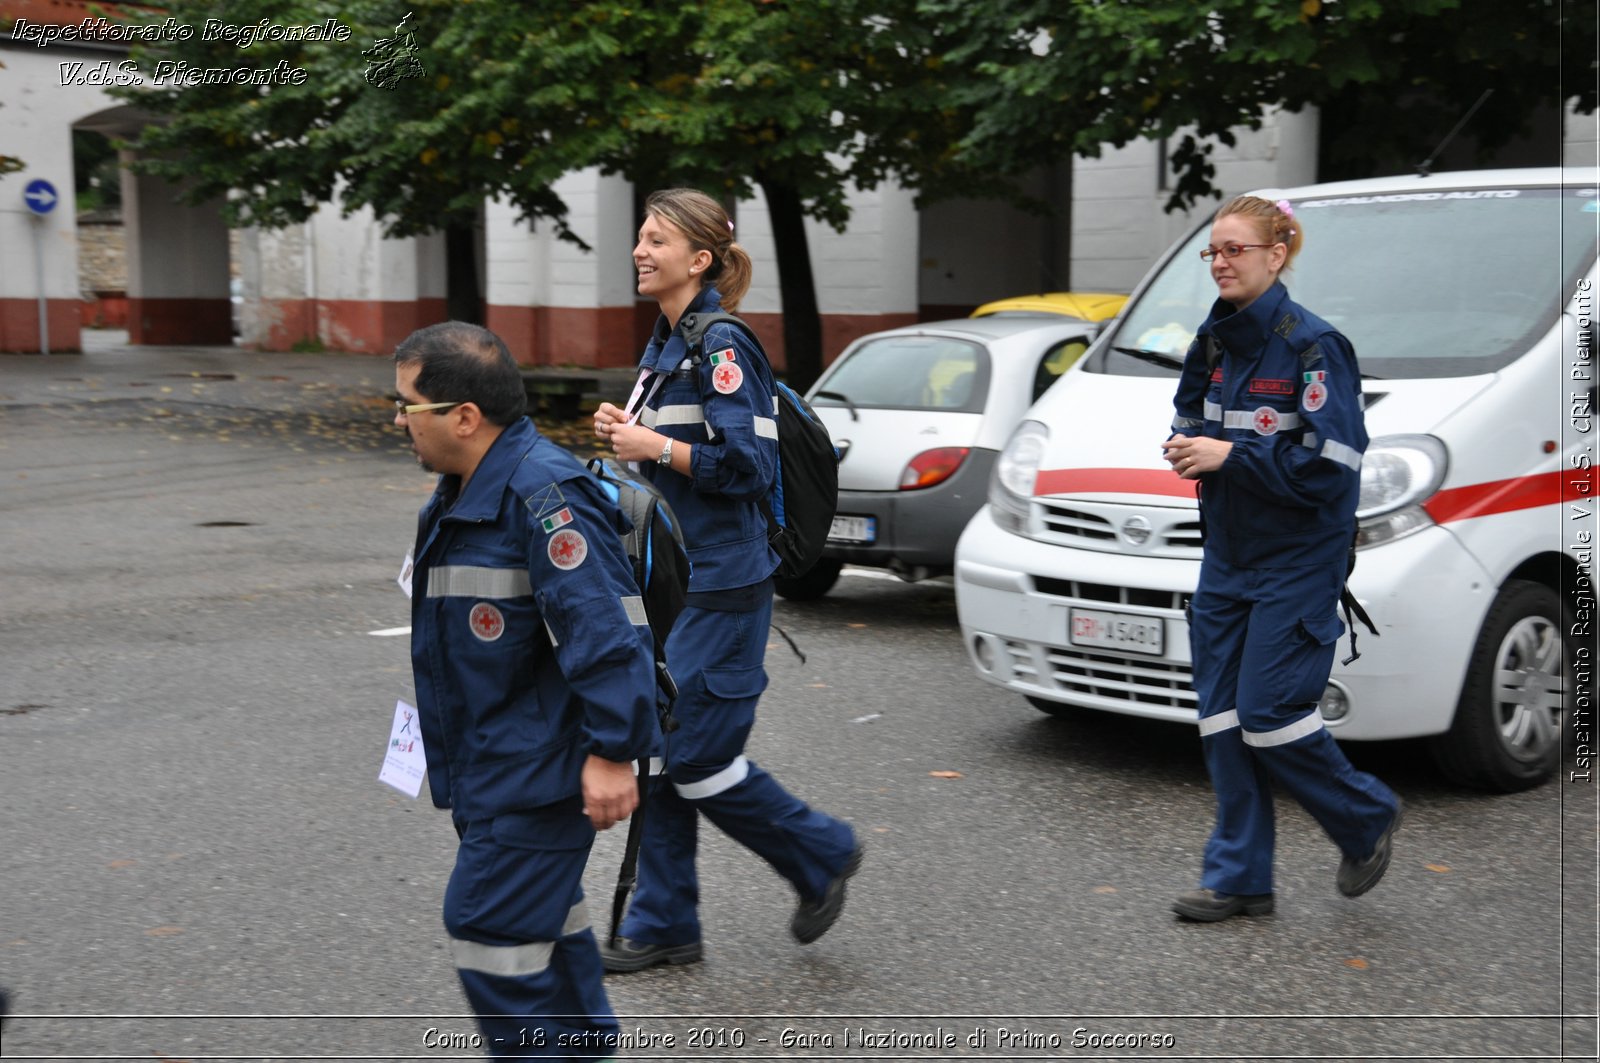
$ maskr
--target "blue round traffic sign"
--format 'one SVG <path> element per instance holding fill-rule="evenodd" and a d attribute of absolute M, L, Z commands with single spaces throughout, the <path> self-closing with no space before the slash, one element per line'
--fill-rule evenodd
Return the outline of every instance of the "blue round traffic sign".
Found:
<path fill-rule="evenodd" d="M 24 190 L 23 197 L 29 210 L 36 214 L 43 215 L 51 213 L 59 199 L 55 188 L 51 182 L 41 178 L 29 182 Z"/>

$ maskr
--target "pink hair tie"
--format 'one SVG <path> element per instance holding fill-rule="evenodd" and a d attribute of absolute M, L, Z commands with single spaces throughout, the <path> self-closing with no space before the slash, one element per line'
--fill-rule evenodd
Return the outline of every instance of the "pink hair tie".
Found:
<path fill-rule="evenodd" d="M 1278 200 L 1275 205 L 1285 216 L 1292 219 L 1294 215 L 1291 203 L 1286 200 Z"/>

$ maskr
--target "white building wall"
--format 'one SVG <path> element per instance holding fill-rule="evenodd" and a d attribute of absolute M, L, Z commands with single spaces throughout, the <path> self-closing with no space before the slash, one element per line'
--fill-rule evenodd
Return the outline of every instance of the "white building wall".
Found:
<path fill-rule="evenodd" d="M 0 298 L 36 298 L 38 294 L 33 248 L 35 226 L 41 230 L 47 298 L 75 300 L 79 297 L 71 129 L 80 118 L 120 105 L 97 85 L 78 85 L 74 76 L 63 79 L 61 63 L 82 62 L 92 65 L 119 56 L 58 47 L 45 48 L 21 47 L 0 50 L 5 67 L 0 73 L 0 154 L 22 158 L 27 169 L 0 177 L 0 249 Z M 23 190 L 38 177 L 50 181 L 62 199 L 52 212 L 37 222 L 23 201 Z"/>

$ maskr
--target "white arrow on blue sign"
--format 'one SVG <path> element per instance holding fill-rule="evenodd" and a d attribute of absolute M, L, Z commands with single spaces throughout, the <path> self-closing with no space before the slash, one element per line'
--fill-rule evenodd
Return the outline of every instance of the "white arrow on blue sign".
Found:
<path fill-rule="evenodd" d="M 39 215 L 48 214 L 53 210 L 58 200 L 56 189 L 49 181 L 42 179 L 35 179 L 26 186 L 23 197 L 29 209 Z"/>

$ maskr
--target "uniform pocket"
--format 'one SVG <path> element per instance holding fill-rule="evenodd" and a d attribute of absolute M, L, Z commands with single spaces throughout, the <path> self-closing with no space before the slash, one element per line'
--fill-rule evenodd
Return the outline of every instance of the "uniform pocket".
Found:
<path fill-rule="evenodd" d="M 763 665 L 749 668 L 708 668 L 702 673 L 707 691 L 715 697 L 731 701 L 758 698 L 764 691 L 768 681 Z"/>
<path fill-rule="evenodd" d="M 1302 618 L 1299 623 L 1303 631 L 1317 644 L 1324 646 L 1335 644 L 1344 632 L 1344 626 L 1336 614 L 1329 614 L 1322 617 Z"/>
<path fill-rule="evenodd" d="M 565 851 L 585 848 L 593 843 L 596 832 L 589 818 L 583 814 L 581 798 L 572 798 L 541 807 L 505 813 L 494 817 L 490 829 L 495 842 L 503 847 L 541 851 Z"/>

